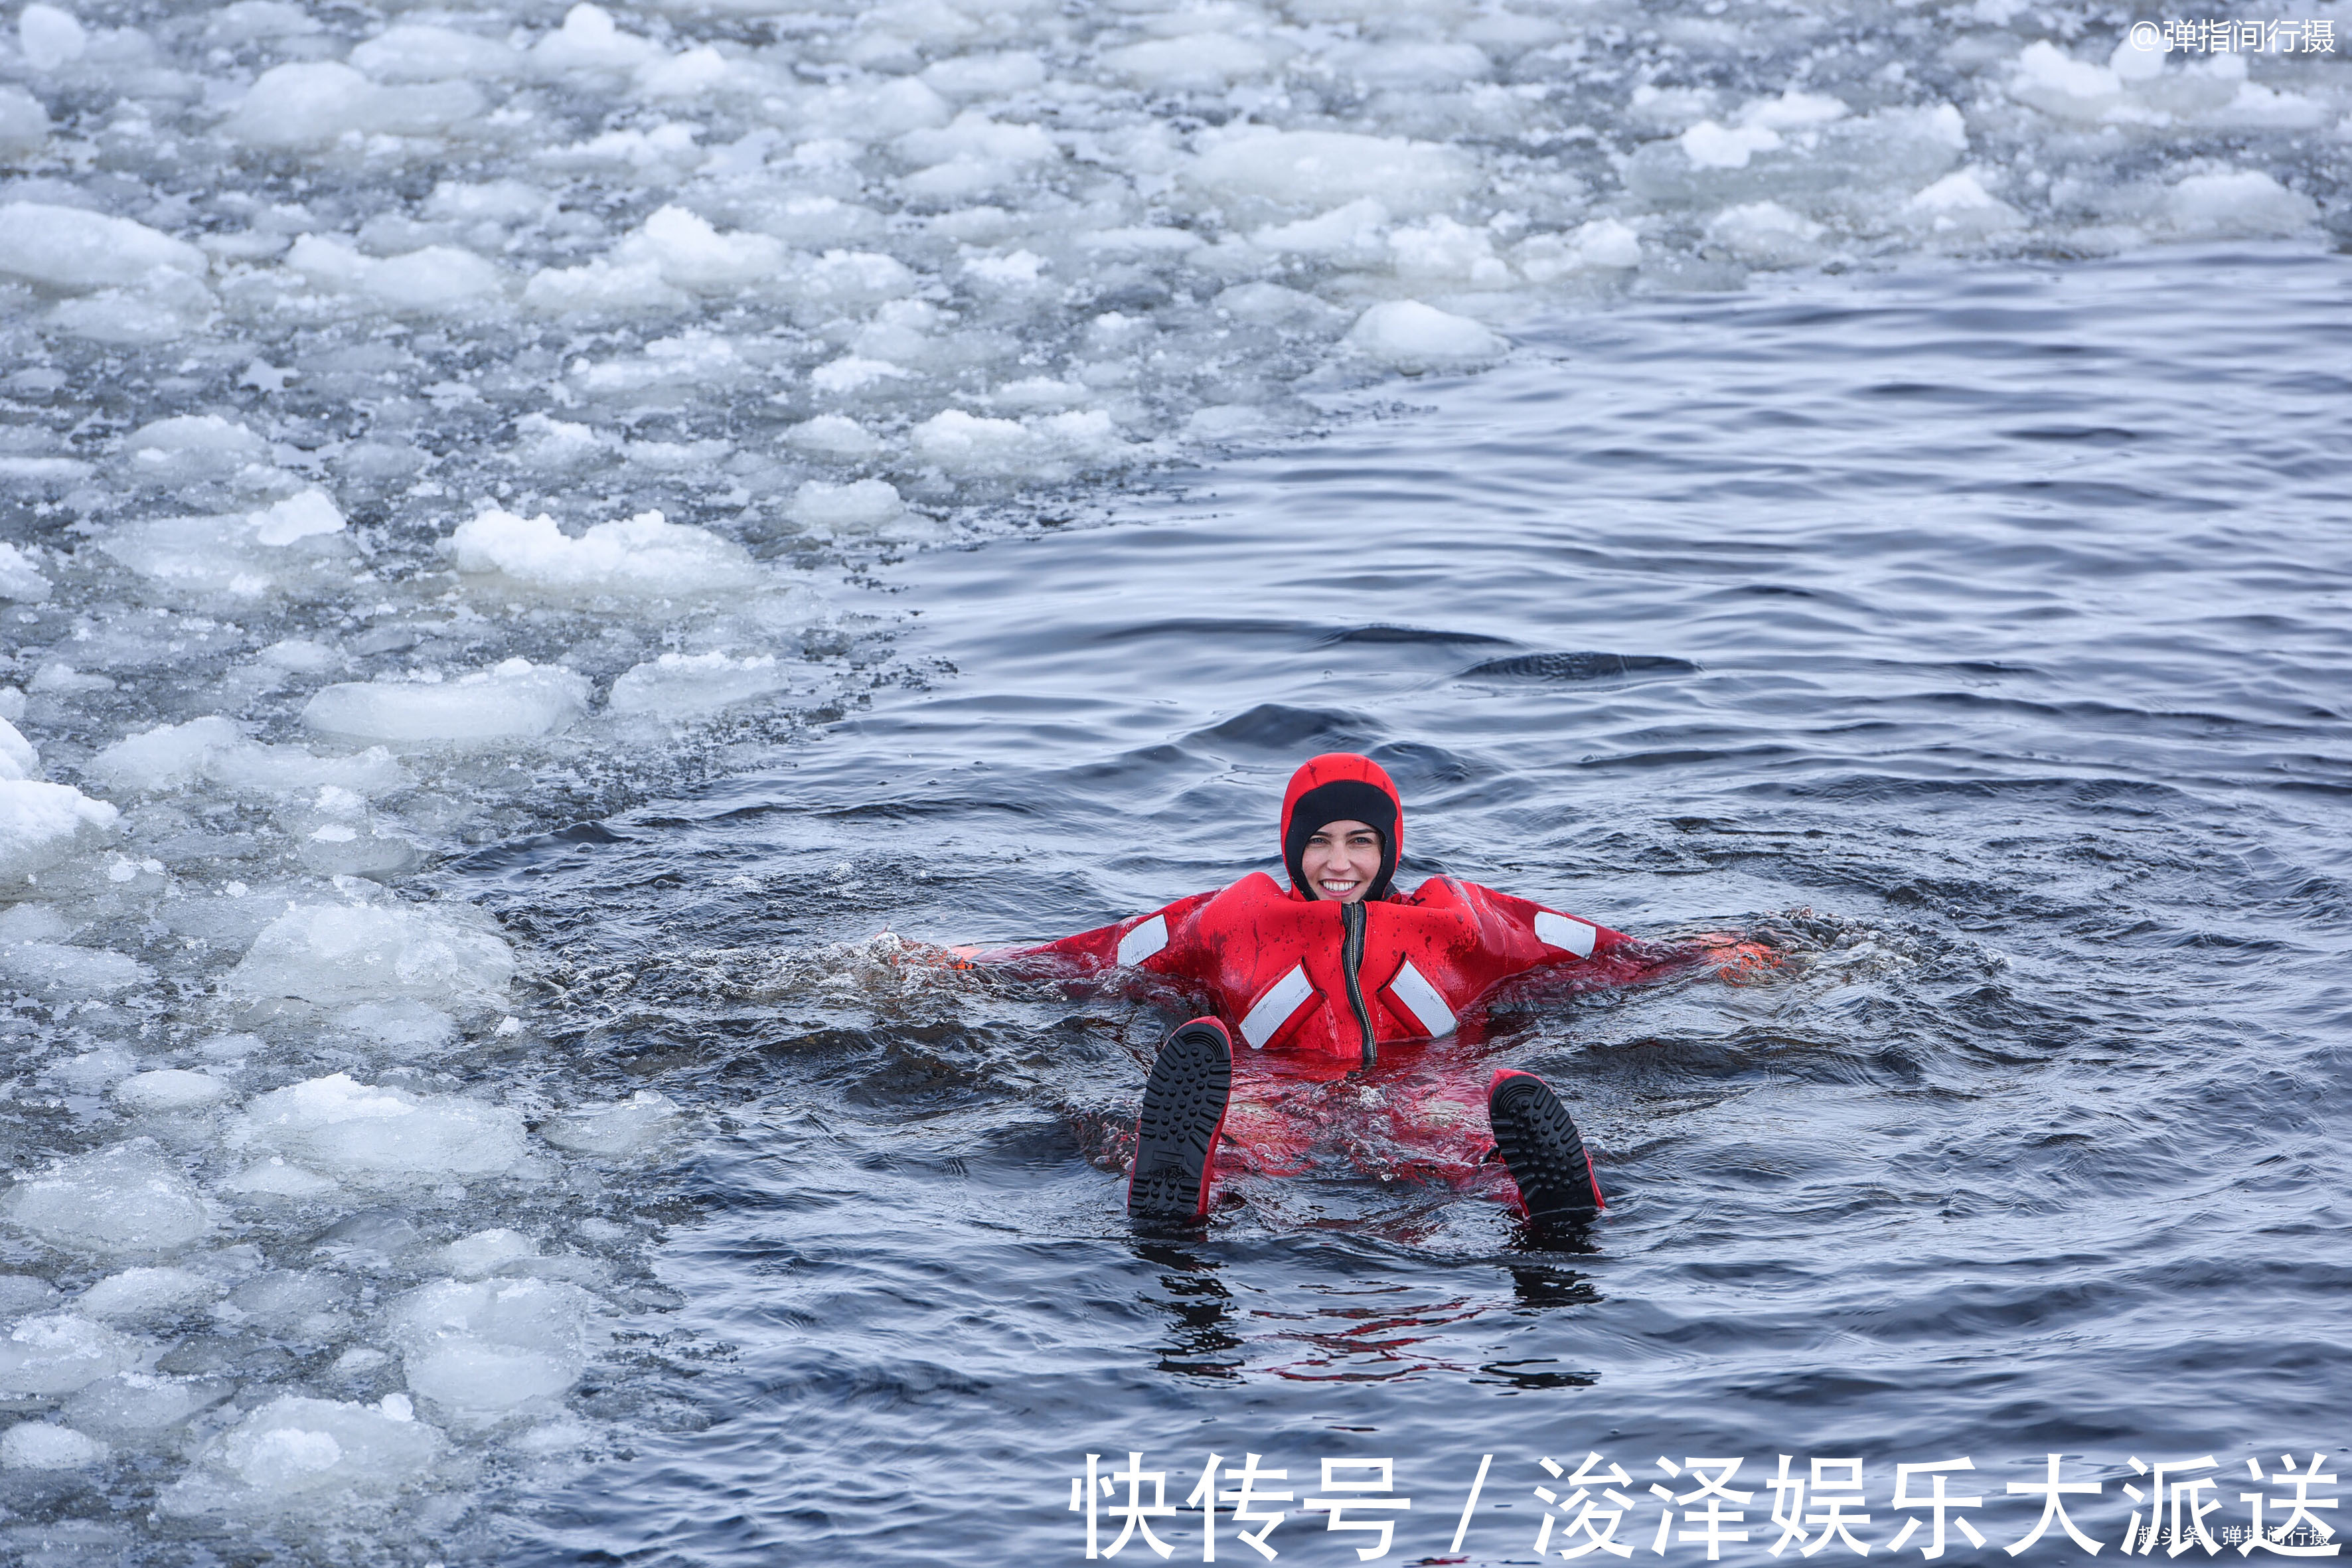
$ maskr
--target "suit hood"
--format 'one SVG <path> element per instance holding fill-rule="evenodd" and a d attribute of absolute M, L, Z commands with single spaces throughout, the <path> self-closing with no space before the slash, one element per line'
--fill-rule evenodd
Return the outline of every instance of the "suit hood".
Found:
<path fill-rule="evenodd" d="M 1280 826 L 1283 853 L 1294 897 L 1312 901 L 1316 896 L 1307 887 L 1302 859 L 1308 839 L 1328 823 L 1343 820 L 1361 821 L 1379 831 L 1382 841 L 1381 868 L 1366 895 L 1367 902 L 1388 898 L 1401 852 L 1402 813 L 1401 797 L 1389 775 L 1372 760 L 1356 753 L 1328 753 L 1310 759 L 1294 773 L 1284 797 Z"/>

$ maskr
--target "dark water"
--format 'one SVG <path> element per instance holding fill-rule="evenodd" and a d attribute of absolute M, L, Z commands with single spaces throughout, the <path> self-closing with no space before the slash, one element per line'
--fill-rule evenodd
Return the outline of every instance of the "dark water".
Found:
<path fill-rule="evenodd" d="M 809 745 L 794 767 L 478 861 L 475 889 L 555 957 L 583 1073 L 693 1103 L 708 1134 L 672 1185 L 661 1274 L 686 1303 L 612 1363 L 608 1383 L 667 1412 L 570 1490 L 513 1500 L 511 1558 L 696 1564 L 1058 1563 L 1084 1559 L 1069 1478 L 1139 1450 L 1180 1501 L 1209 1455 L 1262 1454 L 1304 1498 L 1322 1459 L 1393 1458 L 1400 1561 L 1444 1555 L 1482 1454 L 1494 1461 L 1464 1550 L 1472 1562 L 1532 1561 L 1541 1460 L 1600 1453 L 1633 1476 L 1622 1537 L 1650 1557 L 1659 1458 L 1739 1456 L 1756 1560 L 1778 1456 L 1863 1458 L 1872 1543 L 1895 1534 L 1895 1465 L 1967 1458 L 1987 1558 L 2031 1528 L 2048 1453 L 2106 1490 L 2068 1502 L 2094 1540 L 2123 1535 L 2129 1463 L 2216 1458 L 2214 1531 L 2246 1521 L 2247 1458 L 2344 1452 L 2351 1319 L 2343 1124 L 2352 1058 L 2352 547 L 2345 454 L 2350 270 L 2337 255 L 2177 250 L 2119 262 L 1990 268 L 1646 306 L 1559 323 L 1511 365 L 1276 455 L 1238 458 L 1097 527 L 910 559 L 879 577 L 913 679 Z M 1545 1251 L 1493 1204 L 1383 1176 L 1336 1089 L 1332 1159 L 1310 1178 L 1250 1181 L 1196 1244 L 1131 1238 L 1108 1157 L 1166 1013 L 900 961 L 880 930 L 935 942 L 1055 936 L 1269 866 L 1280 783 L 1308 752 L 1368 750 L 1406 791 L 1413 874 L 1465 874 L 1641 932 L 1740 926 L 1784 951 L 1768 984 L 1698 981 L 1509 1011 L 1490 1020 L 1493 1058 L 1538 1068 L 1570 1093 L 1617 1198 L 1588 1251 Z M 1342 1563 L 1369 1541 L 1296 1512 L 1268 1541 L 1293 1562 Z M 1200 1560 L 1199 1515 L 1155 1521 L 1180 1562 Z M 1258 1562 L 1219 1517 L 1219 1561 Z"/>

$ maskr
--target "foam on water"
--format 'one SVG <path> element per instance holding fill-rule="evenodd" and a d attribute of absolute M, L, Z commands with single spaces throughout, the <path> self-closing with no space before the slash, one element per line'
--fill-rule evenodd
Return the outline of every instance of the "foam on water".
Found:
<path fill-rule="evenodd" d="M 1323 421 L 1331 393 L 1497 363 L 1542 314 L 1792 268 L 1874 269 L 1921 257 L 2089 256 L 2178 240 L 2343 233 L 2339 153 L 2352 93 L 2325 56 L 2178 58 L 2133 50 L 2100 9 L 1873 5 L 1841 10 L 1127 3 L 1076 10 L 1014 0 L 488 7 L 384 15 L 257 0 L 195 11 L 138 4 L 84 14 L 35 0 L 0 42 L 0 953 L 12 1085 L 0 1385 L 29 1415 L 0 1436 L 0 1468 L 76 1475 L 130 1499 L 131 1454 L 163 1455 L 172 1529 L 259 1518 L 381 1544 L 430 1539 L 483 1466 L 560 1460 L 624 1417 L 573 1400 L 609 1317 L 650 1303 L 635 1185 L 694 1140 L 697 1119 L 660 1092 L 541 1079 L 544 951 L 446 898 L 436 868 L 475 846 L 561 829 L 717 773 L 755 767 L 898 669 L 838 571 L 1065 514 L 1074 494 Z M 606 973 L 563 993 L 625 1015 L 631 977 Z"/>

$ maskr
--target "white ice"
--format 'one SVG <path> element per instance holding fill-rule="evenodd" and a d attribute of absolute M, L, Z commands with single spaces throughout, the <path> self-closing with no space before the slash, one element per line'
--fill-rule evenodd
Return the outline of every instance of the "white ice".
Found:
<path fill-rule="evenodd" d="M 563 972 L 413 871 L 668 791 L 706 766 L 766 765 L 803 720 L 875 679 L 871 629 L 803 585 L 841 559 L 1033 526 L 1048 494 L 1346 415 L 1392 376 L 1475 373 L 1559 311 L 1595 311 L 1629 294 L 1738 289 L 1751 270 L 1825 268 L 1876 277 L 1921 257 L 2066 256 L 2163 243 L 2324 243 L 2345 221 L 2335 176 L 2352 89 L 2328 58 L 2138 52 L 2108 12 L 2000 0 L 1880 13 L 1654 15 L 1609 0 L 1574 6 L 1143 0 L 1073 9 L 1024 0 L 527 8 L 74 5 L 34 0 L 0 16 L 0 983 L 16 1006 L 18 1172 L 0 1207 L 19 1274 L 0 1275 L 1 1369 L 49 1385 L 16 1447 L 102 1442 L 155 1467 L 99 1493 L 236 1514 L 313 1501 L 361 1536 L 352 1501 L 470 1480 L 484 1449 L 570 1453 L 605 1418 L 563 1412 L 598 1317 L 581 1299 L 499 1292 L 558 1278 L 603 1289 L 610 1265 L 547 1238 L 624 1253 L 645 1244 L 624 1209 L 649 1161 L 694 1137 L 695 1121 L 664 1099 L 570 1104 L 522 965 Z M 167 1376 L 142 1333 L 208 1332 L 310 1334 L 298 1370 Z M 445 1292 L 362 1303 L 358 1277 L 383 1267 L 456 1275 Z M 443 1442 L 373 1381 L 404 1376 L 468 1454 L 438 1472 Z M 83 1486 L 71 1468 L 11 1489 Z"/>
<path fill-rule="evenodd" d="M 88 49 L 88 33 L 78 18 L 65 9 L 34 0 L 23 7 L 18 16 L 18 44 L 26 62 L 37 71 L 49 73 L 82 58 Z"/>
<path fill-rule="evenodd" d="M 7 718 L 0 718 L 0 886 L 37 881 L 37 873 L 77 852 L 94 848 L 107 838 L 120 814 L 112 804 L 88 796 L 72 785 L 45 781 L 37 752 Z"/>
<path fill-rule="evenodd" d="M 364 1498 L 388 1494 L 423 1477 L 446 1447 L 441 1434 L 390 1398 L 374 1405 L 290 1395 L 281 1395 L 253 1411 L 207 1445 L 199 1457 L 199 1470 L 164 1494 L 164 1507 L 174 1513 L 275 1511 L 356 1496 Z"/>
<path fill-rule="evenodd" d="M 1785 268 L 1817 260 L 1822 253 L 1825 226 L 1769 200 L 1727 207 L 1709 221 L 1706 235 L 1710 241 L 1725 247 L 1741 260 L 1760 268 Z"/>
<path fill-rule="evenodd" d="M 634 1154 L 653 1146 L 677 1131 L 681 1113 L 676 1103 L 656 1090 L 639 1090 L 628 1100 L 600 1106 L 583 1107 L 553 1119 L 541 1128 L 541 1135 L 555 1146 L 577 1152 L 610 1158 Z"/>
<path fill-rule="evenodd" d="M 803 482 L 794 494 L 788 513 L 795 521 L 824 532 L 853 535 L 887 527 L 904 517 L 906 509 L 898 489 L 885 480 L 867 479 L 837 485 L 815 479 Z"/>
<path fill-rule="evenodd" d="M 721 651 L 695 655 L 667 653 L 631 668 L 614 681 L 606 707 L 614 713 L 675 717 L 704 714 L 772 695 L 790 687 L 791 672 L 771 654 L 734 658 Z"/>
<path fill-rule="evenodd" d="M 99 547 L 163 591 L 205 599 L 245 598 L 312 591 L 347 580 L 351 551 L 341 533 L 345 520 L 322 490 L 310 489 L 264 508 L 240 513 L 166 519 L 125 525 L 100 541 Z"/>
<path fill-rule="evenodd" d="M 247 1105 L 243 1141 L 330 1176 L 383 1183 L 438 1182 L 453 1177 L 495 1175 L 513 1170 L 527 1152 L 527 1137 L 520 1112 L 458 1095 L 422 1095 L 389 1086 L 368 1086 L 339 1072 L 259 1096 Z"/>
<path fill-rule="evenodd" d="M 110 1457 L 108 1446 L 71 1428 L 46 1422 L 21 1422 L 0 1434 L 0 1468 L 21 1470 L 63 1470 L 87 1468 L 105 1462 Z"/>
<path fill-rule="evenodd" d="M 160 270 L 199 280 L 208 273 L 208 260 L 198 247 L 131 219 L 109 216 L 79 207 L 15 200 L 0 205 L 0 277 L 12 277 L 58 291 L 79 293 L 106 288 L 143 284 Z"/>
<path fill-rule="evenodd" d="M 67 1312 L 23 1318 L 0 1333 L 0 1394 L 52 1396 L 69 1393 L 135 1364 L 146 1352 L 142 1342 L 87 1317 Z"/>
<path fill-rule="evenodd" d="M 319 289 L 344 296 L 397 315 L 459 314 L 493 307 L 503 300 L 509 281 L 495 264 L 461 247 L 436 244 L 379 260 L 335 239 L 304 235 L 286 253 L 285 265 Z"/>
<path fill-rule="evenodd" d="M 184 1422 L 227 1398 L 236 1385 L 220 1380 L 176 1378 L 132 1369 L 87 1384 L 66 1399 L 60 1413 L 76 1428 L 118 1445 L 142 1447 L 170 1443 Z"/>
<path fill-rule="evenodd" d="M 1508 352 L 1508 342 L 1474 320 L 1450 313 L 1414 300 L 1395 300 L 1375 305 L 1366 311 L 1346 335 L 1349 344 L 1384 365 L 1407 374 L 1446 369 L 1466 369 L 1490 363 Z"/>
<path fill-rule="evenodd" d="M 438 1264 L 461 1279 L 473 1279 L 494 1273 L 509 1263 L 539 1256 L 539 1247 L 529 1237 L 509 1228 L 497 1227 L 466 1236 L 439 1249 Z"/>
<path fill-rule="evenodd" d="M 321 147 L 349 136 L 374 133 L 428 135 L 446 132 L 480 112 L 486 103 L 478 90 L 460 80 L 407 86 L 377 86 L 353 67 L 332 61 L 280 64 L 260 74 L 223 128 L 232 140 L 260 149 L 285 150 Z"/>
<path fill-rule="evenodd" d="M 498 1418 L 520 1406 L 543 1402 L 568 1390 L 585 1369 L 595 1299 L 576 1286 L 531 1279 L 445 1282 L 424 1286 L 394 1304 L 389 1314 L 393 1333 L 402 1346 L 408 1386 L 456 1419 Z"/>
<path fill-rule="evenodd" d="M 106 1255 L 163 1253 L 186 1247 L 205 1236 L 215 1224 L 210 1205 L 152 1139 L 140 1139 L 56 1162 L 46 1170 L 23 1176 L 0 1202 L 0 1217 L 49 1245 L 70 1251 Z"/>
<path fill-rule="evenodd" d="M 47 599 L 54 584 L 38 568 L 31 555 L 11 543 L 0 542 L 0 598 L 24 603 L 36 603 Z"/>
<path fill-rule="evenodd" d="M 420 1001 L 406 999 L 362 1003 L 344 1009 L 335 1016 L 336 1023 L 370 1039 L 398 1058 L 440 1050 L 458 1037 L 458 1024 L 447 1012 Z"/>
<path fill-rule="evenodd" d="M 211 1302 L 222 1293 L 220 1282 L 209 1276 L 179 1267 L 136 1267 L 100 1279 L 71 1302 L 74 1310 L 85 1315 L 110 1321 L 136 1321 L 164 1317 Z"/>
<path fill-rule="evenodd" d="M 493 1005 L 517 971 L 510 945 L 482 918 L 460 906 L 305 904 L 288 909 L 262 930 L 226 980 L 231 988 L 257 997 L 292 997 L 329 1005 L 406 999 L 438 1006 Z"/>
<path fill-rule="evenodd" d="M 166 1113 L 199 1110 L 216 1106 L 232 1096 L 228 1084 L 209 1074 L 181 1068 L 159 1068 L 135 1074 L 118 1082 L 111 1091 L 119 1106 L 135 1113 Z"/>
<path fill-rule="evenodd" d="M 381 680 L 334 684 L 319 690 L 303 709 L 302 722 L 314 732 L 360 744 L 380 743 L 400 748 L 478 747 L 515 743 L 561 733 L 586 713 L 592 683 L 573 671 L 515 658 L 447 679 Z"/>
<path fill-rule="evenodd" d="M 529 519 L 492 509 L 460 525 L 451 538 L 451 553 L 460 572 L 494 578 L 493 586 L 506 592 L 518 588 L 572 597 L 644 599 L 689 599 L 744 594 L 764 586 L 769 577 L 741 546 L 703 529 L 669 523 L 658 510 L 592 526 L 577 538 L 565 535 L 551 518 L 543 514 Z"/>
<path fill-rule="evenodd" d="M 370 797 L 401 788 L 409 781 L 407 773 L 387 750 L 375 746 L 346 758 L 320 757 L 299 747 L 265 745 L 247 738 L 232 721 L 217 715 L 149 730 L 110 745 L 90 760 L 85 773 L 108 787 L 124 791 L 160 792 L 204 780 L 230 789 L 281 793 L 312 793 L 331 787 Z"/>

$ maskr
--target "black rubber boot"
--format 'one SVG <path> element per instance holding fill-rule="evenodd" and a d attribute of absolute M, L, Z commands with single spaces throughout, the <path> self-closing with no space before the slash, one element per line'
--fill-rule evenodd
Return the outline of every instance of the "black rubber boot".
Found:
<path fill-rule="evenodd" d="M 1230 1039 L 1222 1023 L 1205 1016 L 1178 1026 L 1162 1044 L 1150 1070 L 1137 1126 L 1137 1146 L 1128 1200 L 1129 1214 L 1135 1219 L 1165 1221 L 1195 1219 L 1206 1214 L 1216 1145 L 1229 1104 L 1233 1058 Z"/>
<path fill-rule="evenodd" d="M 1495 1074 L 1488 1089 L 1489 1118 L 1497 1150 L 1519 1190 L 1527 1213 L 1540 1226 L 1588 1226 L 1606 1205 L 1583 1141 L 1569 1111 L 1538 1076 L 1504 1068 Z"/>

